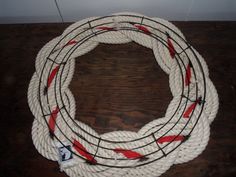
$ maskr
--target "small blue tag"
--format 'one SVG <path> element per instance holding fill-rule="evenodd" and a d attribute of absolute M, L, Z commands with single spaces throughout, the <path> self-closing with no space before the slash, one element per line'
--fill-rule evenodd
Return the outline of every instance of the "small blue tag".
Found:
<path fill-rule="evenodd" d="M 61 147 L 57 148 L 59 149 L 60 158 L 61 162 L 65 162 L 73 158 L 71 150 L 71 146 L 69 145 Z"/>

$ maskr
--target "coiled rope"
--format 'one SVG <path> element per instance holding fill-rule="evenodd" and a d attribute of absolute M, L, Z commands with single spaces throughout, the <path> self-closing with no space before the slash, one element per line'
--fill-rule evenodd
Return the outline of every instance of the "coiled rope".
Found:
<path fill-rule="evenodd" d="M 92 177 L 97 176 L 159 176 L 169 169 L 171 165 L 187 162 L 198 156 L 205 148 L 209 139 L 210 125 L 216 116 L 218 108 L 218 96 L 216 90 L 209 77 L 207 65 L 202 57 L 187 41 L 179 29 L 169 22 L 158 18 L 151 18 L 140 14 L 123 12 L 102 17 L 93 17 L 82 20 L 71 25 L 59 36 L 47 43 L 38 53 L 35 66 L 36 70 L 30 82 L 28 93 L 28 103 L 35 118 L 32 127 L 32 136 L 33 142 L 38 152 L 48 159 L 59 162 L 61 169 L 70 176 Z M 75 66 L 75 59 L 94 49 L 99 43 L 114 44 L 124 44 L 133 41 L 152 50 L 158 64 L 169 76 L 169 83 L 173 98 L 168 107 L 165 116 L 149 123 L 142 127 L 138 132 L 122 131 L 109 132 L 101 135 L 87 125 L 75 119 L 75 113 L 76 109 L 74 97 L 68 87 L 73 75 Z"/>

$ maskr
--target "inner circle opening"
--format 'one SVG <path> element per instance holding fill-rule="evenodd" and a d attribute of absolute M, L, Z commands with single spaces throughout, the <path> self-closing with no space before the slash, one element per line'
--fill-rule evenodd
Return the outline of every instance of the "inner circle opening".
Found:
<path fill-rule="evenodd" d="M 157 63 L 155 58 L 151 49 L 148 49 L 133 42 L 125 44 L 117 45 L 99 44 L 95 49 L 84 55 L 79 57 L 76 59 L 75 72 L 71 83 L 70 84 L 70 88 L 75 98 L 76 104 L 76 119 L 90 126 L 99 133 L 103 133 L 120 130 L 137 131 L 144 125 L 153 120 L 164 117 L 167 108 L 172 98 L 172 97 L 169 87 L 169 80 L 168 75 L 164 73 Z"/>

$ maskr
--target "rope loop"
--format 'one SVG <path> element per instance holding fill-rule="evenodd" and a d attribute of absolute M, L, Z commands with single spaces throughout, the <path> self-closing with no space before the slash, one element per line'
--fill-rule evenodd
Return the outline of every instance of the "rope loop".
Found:
<path fill-rule="evenodd" d="M 149 177 L 160 176 L 174 164 L 190 161 L 199 155 L 205 148 L 209 139 L 210 125 L 216 116 L 219 104 L 217 92 L 209 77 L 209 71 L 203 58 L 187 41 L 179 29 L 169 22 L 158 18 L 151 18 L 140 14 L 124 12 L 102 17 L 93 17 L 82 20 L 71 25 L 58 37 L 47 43 L 38 53 L 35 66 L 36 70 L 30 82 L 28 90 L 28 103 L 35 118 L 32 128 L 32 139 L 36 148 L 45 158 L 56 161 L 60 164 L 60 169 L 70 176 L 90 177 L 99 176 L 145 176 Z M 118 131 L 100 134 L 87 125 L 75 119 L 76 106 L 74 97 L 68 88 L 73 76 L 75 65 L 75 58 L 90 52 L 100 43 L 113 44 L 124 44 L 133 41 L 152 50 L 158 64 L 169 76 L 170 89 L 173 96 L 164 117 L 155 120 L 143 126 L 138 132 L 124 131 Z"/>

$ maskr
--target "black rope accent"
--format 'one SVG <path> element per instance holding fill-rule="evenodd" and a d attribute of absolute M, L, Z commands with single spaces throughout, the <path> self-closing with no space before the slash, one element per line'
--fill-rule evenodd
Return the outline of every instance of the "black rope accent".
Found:
<path fill-rule="evenodd" d="M 192 102 L 196 102 L 196 100 L 192 100 L 188 97 L 184 95 L 181 95 L 182 97 L 187 99 L 188 101 Z"/>
<path fill-rule="evenodd" d="M 205 103 L 205 100 L 202 99 L 202 95 L 201 97 L 200 95 L 198 104 L 201 105 L 203 103 Z"/>
<path fill-rule="evenodd" d="M 167 37 L 167 38 L 172 39 L 167 31 L 165 33 Z"/>
<path fill-rule="evenodd" d="M 44 97 L 48 92 L 48 87 L 46 86 L 45 85 L 44 89 L 43 93 L 44 91 Z"/>
<path fill-rule="evenodd" d="M 186 51 L 187 49 L 191 48 L 191 45 L 188 45 L 188 46 L 179 53 L 178 52 L 179 55 Z"/>
<path fill-rule="evenodd" d="M 154 133 L 152 133 L 152 137 L 153 137 L 158 148 L 160 149 L 164 156 L 167 156 L 163 149 L 160 147 L 158 143 L 156 138 L 155 137 Z"/>
<path fill-rule="evenodd" d="M 97 154 L 101 140 L 101 138 L 99 138 L 97 148 L 93 158 L 95 158 Z"/>
<path fill-rule="evenodd" d="M 45 117 L 52 115 L 52 111 L 51 113 L 45 114 L 42 116 Z M 61 110 L 65 108 L 65 105 L 64 105 L 60 108 L 58 109 Z"/>
<path fill-rule="evenodd" d="M 192 100 L 188 97 L 184 95 L 180 95 L 183 97 L 187 99 L 188 101 L 193 102 L 193 103 L 198 101 L 198 104 L 201 105 L 203 103 L 205 103 L 205 99 L 204 101 L 201 96 L 197 99 L 196 100 Z"/>
<path fill-rule="evenodd" d="M 63 24 L 64 22 L 64 20 L 61 12 L 58 4 L 57 0 L 54 0 L 54 1 L 56 5 L 56 7 L 57 9 L 62 22 Z"/>
<path fill-rule="evenodd" d="M 136 23 L 134 22 L 126 22 L 134 26 Z"/>
<path fill-rule="evenodd" d="M 190 137 L 190 135 L 186 135 L 185 137 L 184 135 L 184 138 L 182 142 L 183 143 L 187 141 Z"/>
<path fill-rule="evenodd" d="M 96 37 L 98 35 L 96 34 L 98 33 L 94 32 L 94 28 L 92 26 L 90 21 L 88 21 L 89 28 Z"/>
<path fill-rule="evenodd" d="M 100 141 L 101 143 L 101 137 L 100 139 L 99 137 L 98 142 L 95 154 L 93 156 L 93 160 L 95 160 L 97 154 L 99 149 Z M 87 163 L 89 163 L 91 165 L 95 165 L 97 164 L 92 162 L 94 161 L 87 161 Z"/>
<path fill-rule="evenodd" d="M 141 26 L 143 24 L 144 16 L 142 16 L 140 24 Z"/>
<path fill-rule="evenodd" d="M 189 65 L 192 69 L 193 67 L 193 65 L 190 59 L 189 61 Z"/>
<path fill-rule="evenodd" d="M 64 65 L 68 62 L 63 62 L 59 63 L 49 57 L 47 57 L 47 60 L 59 65 Z"/>

